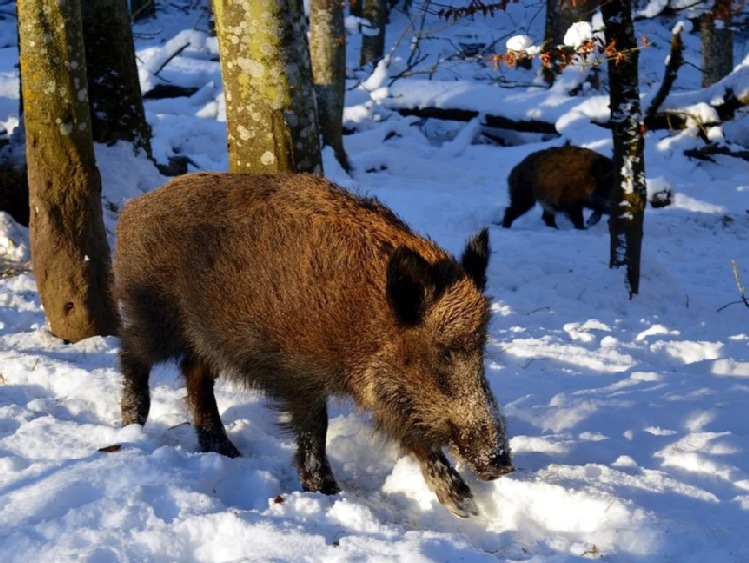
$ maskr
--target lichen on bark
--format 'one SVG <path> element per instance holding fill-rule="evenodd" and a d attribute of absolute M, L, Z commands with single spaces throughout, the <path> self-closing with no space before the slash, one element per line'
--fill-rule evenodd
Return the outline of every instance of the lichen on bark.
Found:
<path fill-rule="evenodd" d="M 220 49 L 222 74 L 226 103 L 229 171 L 237 173 L 322 172 L 318 125 L 312 81 L 312 74 L 302 1 L 248 0 L 239 1 L 215 0 L 214 6 Z"/>

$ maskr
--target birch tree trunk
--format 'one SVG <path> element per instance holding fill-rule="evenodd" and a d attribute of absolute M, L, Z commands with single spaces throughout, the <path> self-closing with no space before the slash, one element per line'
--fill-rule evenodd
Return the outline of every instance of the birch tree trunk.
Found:
<path fill-rule="evenodd" d="M 627 285 L 631 295 L 638 293 L 643 232 L 644 212 L 647 198 L 644 168 L 644 157 L 643 118 L 639 99 L 638 76 L 638 52 L 631 14 L 631 1 L 615 2 L 601 1 L 600 6 L 604 21 L 606 45 L 615 45 L 617 53 L 608 62 L 614 169 L 610 225 L 611 244 L 610 267 L 625 266 Z"/>
<path fill-rule="evenodd" d="M 314 84 L 320 127 L 323 143 L 332 148 L 339 163 L 346 171 L 350 171 L 351 167 L 343 143 L 343 128 L 342 124 L 345 94 L 346 35 L 344 24 L 343 6 L 340 0 L 310 0 L 310 17 L 311 37 L 310 46 Z"/>
<path fill-rule="evenodd" d="M 151 157 L 150 130 L 146 120 L 135 57 L 133 37 L 127 0 L 81 0 L 83 29 L 86 54 L 89 98 L 94 141 L 104 143 L 123 141 L 131 142 L 136 149 L 142 149 Z"/>
<path fill-rule="evenodd" d="M 213 4 L 221 59 L 222 77 L 226 102 L 229 171 L 235 173 L 322 172 L 319 133 L 305 18 L 301 0 L 215 0 Z"/>
<path fill-rule="evenodd" d="M 79 0 L 24 0 L 18 3 L 21 66 L 30 199 L 30 233 L 33 268 L 39 293 L 53 334 L 67 341 L 75 342 L 88 337 L 115 333 L 116 321 L 109 290 L 110 257 L 101 210 L 101 179 L 95 163 L 87 91 L 87 79 Z"/>

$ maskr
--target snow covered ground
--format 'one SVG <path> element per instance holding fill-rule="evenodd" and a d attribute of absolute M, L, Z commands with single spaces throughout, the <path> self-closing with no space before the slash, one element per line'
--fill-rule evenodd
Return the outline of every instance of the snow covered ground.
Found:
<path fill-rule="evenodd" d="M 278 428 L 262 397 L 218 384 L 217 399 L 229 434 L 244 456 L 238 460 L 197 452 L 179 372 L 171 365 L 152 374 L 153 403 L 145 428 L 119 425 L 120 381 L 117 338 L 96 338 L 67 346 L 49 334 L 28 263 L 28 234 L 6 215 L 0 214 L 0 533 L 0 560 L 10 562 L 217 561 L 617 561 L 736 562 L 749 560 L 749 310 L 741 304 L 731 261 L 749 286 L 749 162 L 724 156 L 709 162 L 685 158 L 684 150 L 702 145 L 697 129 L 651 132 L 646 138 L 646 172 L 650 189 L 672 188 L 673 206 L 646 211 L 641 293 L 629 300 L 622 270 L 608 269 L 609 238 L 606 221 L 580 232 L 561 216 L 559 232 L 545 227 L 536 207 L 507 230 L 492 225 L 488 292 L 494 302 L 486 373 L 506 416 L 518 472 L 486 484 L 461 467 L 478 500 L 481 516 L 458 521 L 428 491 L 415 462 L 371 431 L 367 416 L 343 400 L 332 405 L 328 445 L 331 464 L 345 492 L 332 497 L 302 492 L 291 462 L 292 440 Z M 468 55 L 460 43 L 500 49 L 511 35 L 542 36 L 542 2 L 529 7 L 511 5 L 509 13 L 447 25 L 429 17 L 425 29 L 441 30 L 419 44 L 426 56 L 417 69 L 437 70 L 392 81 L 407 65 L 409 39 L 397 41 L 410 18 L 396 12 L 388 29 L 389 44 L 396 44 L 389 68 L 356 70 L 360 37 L 350 34 L 346 147 L 355 169 L 347 176 L 326 149 L 325 173 L 343 186 L 380 197 L 416 229 L 457 254 L 468 235 L 500 218 L 507 202 L 506 175 L 528 153 L 568 141 L 610 154 L 610 131 L 591 123 L 607 119 L 606 91 L 589 90 L 573 98 L 565 93 L 586 75 L 571 68 L 551 90 L 539 88 L 535 69 L 495 69 Z M 199 11 L 168 5 L 157 18 L 135 27 L 143 90 L 165 81 L 199 89 L 190 97 L 146 102 L 157 159 L 183 153 L 201 170 L 226 170 L 225 121 L 215 39 L 207 37 Z M 479 120 L 452 123 L 398 116 L 393 107 L 418 103 L 553 121 L 563 136 L 552 139 L 515 134 L 504 148 L 486 141 Z M 133 157 L 128 146 L 96 147 L 103 179 L 106 221 L 111 232 L 121 203 L 166 181 L 148 160 Z M 0 19 L 0 120 L 10 130 L 19 119 L 14 20 Z M 642 95 L 647 102 L 659 86 L 674 18 L 638 22 L 638 29 L 653 45 L 641 54 Z M 749 147 L 749 116 L 709 132 L 710 137 Z M 671 103 L 699 85 L 699 71 L 690 64 L 682 68 Z M 736 78 L 749 72 L 747 33 L 736 36 Z M 699 34 L 686 34 L 686 60 L 699 66 Z"/>

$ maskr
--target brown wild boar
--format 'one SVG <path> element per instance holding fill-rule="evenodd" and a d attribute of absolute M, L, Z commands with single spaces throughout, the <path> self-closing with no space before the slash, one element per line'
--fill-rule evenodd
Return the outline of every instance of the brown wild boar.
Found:
<path fill-rule="evenodd" d="M 532 153 L 515 166 L 508 177 L 508 186 L 510 206 L 506 208 L 502 226 L 506 228 L 511 227 L 513 221 L 531 209 L 537 201 L 543 209 L 543 220 L 547 226 L 558 228 L 555 219 L 555 213 L 561 211 L 568 215 L 576 229 L 584 229 L 583 208 L 587 207 L 593 210 L 587 222 L 588 226 L 595 225 L 600 220 L 602 213 L 608 213 L 613 179 L 613 163 L 611 159 L 587 148 L 568 146 L 554 147 Z"/>
<path fill-rule="evenodd" d="M 483 293 L 489 256 L 488 233 L 486 228 L 469 241 L 460 260 L 415 233 L 391 211 L 376 200 L 356 197 L 316 175 L 283 175 L 190 174 L 176 178 L 163 187 L 126 204 L 118 225 L 114 272 L 115 290 L 121 313 L 122 424 L 145 424 L 149 410 L 149 372 L 154 364 L 174 359 L 180 362 L 201 451 L 240 456 L 223 428 L 213 393 L 214 380 L 220 373 L 235 383 L 264 392 L 286 412 L 296 439 L 295 460 L 303 489 L 331 494 L 340 491 L 326 457 L 327 397 L 349 394 L 358 406 L 372 412 L 376 426 L 418 459 L 427 484 L 445 506 L 460 518 L 478 513 L 471 491 L 443 453 L 443 445 L 487 481 L 513 470 L 504 421 L 484 375 L 484 351 L 490 304 Z"/>

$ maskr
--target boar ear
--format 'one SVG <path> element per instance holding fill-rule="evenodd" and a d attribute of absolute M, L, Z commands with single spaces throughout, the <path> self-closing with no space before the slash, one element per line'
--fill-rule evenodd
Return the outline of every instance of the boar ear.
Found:
<path fill-rule="evenodd" d="M 429 263 L 413 250 L 403 247 L 398 247 L 393 253 L 388 264 L 386 286 L 386 296 L 388 304 L 395 314 L 399 322 L 405 325 L 416 325 L 422 320 L 426 306 L 427 288 L 431 281 L 431 272 Z"/>
<path fill-rule="evenodd" d="M 480 291 L 484 291 L 486 284 L 486 271 L 490 255 L 489 236 L 488 228 L 484 228 L 472 238 L 468 241 L 461 260 L 463 267 L 468 275 L 474 282 Z"/>

